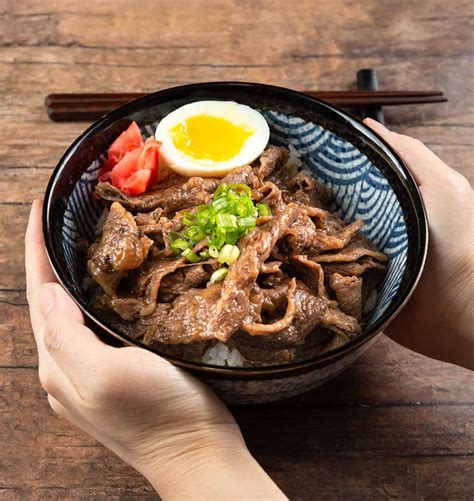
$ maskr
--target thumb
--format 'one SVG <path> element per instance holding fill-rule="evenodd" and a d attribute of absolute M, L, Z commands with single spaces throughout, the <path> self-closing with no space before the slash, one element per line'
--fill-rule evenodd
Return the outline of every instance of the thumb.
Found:
<path fill-rule="evenodd" d="M 88 328 L 84 325 L 82 314 L 75 303 L 59 284 L 53 283 L 48 283 L 41 286 L 40 295 L 40 305 L 45 316 L 44 344 L 47 351 L 64 373 L 79 391 L 85 380 L 92 382 L 99 378 L 100 371 L 115 349 L 104 343 Z"/>

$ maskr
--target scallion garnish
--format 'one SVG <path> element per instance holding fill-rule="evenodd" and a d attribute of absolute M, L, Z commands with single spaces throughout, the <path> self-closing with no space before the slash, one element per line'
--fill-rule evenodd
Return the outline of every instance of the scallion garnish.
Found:
<path fill-rule="evenodd" d="M 224 264 L 228 264 L 229 266 L 235 262 L 238 258 L 240 254 L 239 248 L 236 245 L 226 244 L 221 249 L 217 258 L 219 263 Z"/>
<path fill-rule="evenodd" d="M 217 247 L 213 245 L 210 246 L 208 251 L 211 257 L 213 258 L 217 258 L 219 254 L 219 251 Z"/>
<path fill-rule="evenodd" d="M 176 253 L 180 253 L 190 247 L 190 244 L 185 240 L 181 238 L 177 238 L 171 242 L 171 246 L 172 250 Z"/>
<path fill-rule="evenodd" d="M 221 281 L 225 278 L 228 272 L 228 268 L 224 267 L 223 267 L 213 272 L 210 278 L 210 283 L 213 283 Z"/>
<path fill-rule="evenodd" d="M 209 257 L 218 258 L 224 246 L 230 249 L 235 247 L 232 255 L 227 256 L 222 262 L 231 265 L 238 257 L 239 250 L 235 245 L 241 237 L 245 236 L 249 231 L 255 228 L 257 216 L 272 215 L 269 207 L 265 204 L 254 204 L 251 198 L 252 191 L 246 184 L 221 184 L 216 190 L 210 203 L 198 206 L 195 211 L 185 211 L 182 221 L 185 228 L 181 233 L 173 234 L 171 247 L 176 254 L 180 254 L 191 262 L 197 262 L 208 255 L 203 252 L 208 252 Z M 208 248 L 198 255 L 192 252 L 192 248 L 205 238 L 209 238 Z"/>
<path fill-rule="evenodd" d="M 272 216 L 272 213 L 270 207 L 265 203 L 258 203 L 256 206 L 258 211 L 258 215 L 261 217 L 265 217 Z"/>
<path fill-rule="evenodd" d="M 195 263 L 199 262 L 202 259 L 192 251 L 193 250 L 189 248 L 185 250 L 180 254 L 184 257 L 190 262 Z"/>

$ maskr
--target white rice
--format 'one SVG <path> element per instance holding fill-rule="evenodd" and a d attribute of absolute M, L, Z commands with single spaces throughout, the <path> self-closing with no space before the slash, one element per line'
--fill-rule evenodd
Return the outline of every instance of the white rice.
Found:
<path fill-rule="evenodd" d="M 238 349 L 221 342 L 218 342 L 211 347 L 207 349 L 202 358 L 203 363 L 220 366 L 239 367 L 243 366 L 244 360 Z"/>
<path fill-rule="evenodd" d="M 289 157 L 285 165 L 286 166 L 294 166 L 299 168 L 299 167 L 303 166 L 303 163 L 301 159 L 301 154 L 293 145 L 289 144 L 288 146 L 289 152 Z"/>

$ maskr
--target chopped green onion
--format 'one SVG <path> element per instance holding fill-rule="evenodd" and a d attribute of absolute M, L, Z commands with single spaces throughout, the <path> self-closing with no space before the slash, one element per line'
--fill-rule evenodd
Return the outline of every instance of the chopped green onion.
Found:
<path fill-rule="evenodd" d="M 219 249 L 225 244 L 226 240 L 226 232 L 222 229 L 219 227 L 217 227 L 214 233 L 214 235 L 210 242 L 210 244 L 218 248 Z"/>
<path fill-rule="evenodd" d="M 223 228 L 235 228 L 238 226 L 237 221 L 237 217 L 232 214 L 217 214 L 216 220 L 218 225 L 219 226 Z"/>
<path fill-rule="evenodd" d="M 212 245 L 208 248 L 209 254 L 212 258 L 217 258 L 219 254 L 219 251 L 217 247 Z"/>
<path fill-rule="evenodd" d="M 225 243 L 228 244 L 232 244 L 232 245 L 236 244 L 239 239 L 242 235 L 242 230 L 238 229 L 232 231 L 228 231 L 226 234 L 226 238 Z"/>
<path fill-rule="evenodd" d="M 179 238 L 177 238 L 177 239 L 171 242 L 171 246 L 172 250 L 176 253 L 180 253 L 190 247 L 190 245 L 186 240 Z"/>
<path fill-rule="evenodd" d="M 227 208 L 229 204 L 227 199 L 225 198 L 220 198 L 218 199 L 213 201 L 212 204 L 212 208 L 216 211 L 222 211 L 222 210 Z"/>
<path fill-rule="evenodd" d="M 228 188 L 227 185 L 222 183 L 218 187 L 215 191 L 213 196 L 213 200 L 215 200 L 219 198 L 220 196 L 226 192 Z"/>
<path fill-rule="evenodd" d="M 183 220 L 182 220 L 184 225 L 188 226 L 194 224 L 196 216 L 192 213 L 188 211 L 184 213 Z"/>
<path fill-rule="evenodd" d="M 238 222 L 239 223 L 239 227 L 248 229 L 252 229 L 255 227 L 256 223 L 256 218 L 253 216 L 248 216 L 250 217 L 240 218 Z"/>
<path fill-rule="evenodd" d="M 199 257 L 200 256 L 203 258 L 208 259 L 210 257 L 210 253 L 207 251 L 203 251 L 199 253 Z"/>
<path fill-rule="evenodd" d="M 228 268 L 224 267 L 220 268 L 214 272 L 212 274 L 210 278 L 210 283 L 213 283 L 221 281 L 225 278 L 228 272 Z"/>
<path fill-rule="evenodd" d="M 272 216 L 272 212 L 268 204 L 264 203 L 259 203 L 256 205 L 258 212 L 259 216 L 262 217 Z"/>
<path fill-rule="evenodd" d="M 194 245 L 207 237 L 209 238 L 209 250 L 202 249 L 212 257 L 217 258 L 221 249 L 226 245 L 233 246 L 252 229 L 255 228 L 257 215 L 272 213 L 266 204 L 260 204 L 257 208 L 251 198 L 252 191 L 246 184 L 233 184 L 229 185 L 221 184 L 216 190 L 210 203 L 198 206 L 194 211 L 186 211 L 182 219 L 185 229 L 181 232 L 170 232 L 171 246 L 176 253 L 181 253 L 181 251 L 191 250 Z M 190 252 L 188 261 L 195 262 L 204 256 L 198 256 Z"/>
<path fill-rule="evenodd" d="M 173 240 L 180 238 L 181 236 L 179 232 L 173 230 L 169 232 L 169 238 Z"/>
<path fill-rule="evenodd" d="M 247 197 L 240 197 L 239 201 L 237 203 L 235 208 L 238 216 L 244 217 L 252 215 L 255 215 L 255 208 L 253 203 L 251 199 Z"/>
<path fill-rule="evenodd" d="M 218 258 L 217 258 L 219 263 L 223 264 L 227 262 L 227 261 L 230 257 L 233 247 L 233 246 L 229 244 L 225 244 L 222 248 L 219 253 Z"/>
<path fill-rule="evenodd" d="M 181 255 L 186 258 L 189 262 L 194 263 L 196 263 L 200 261 L 202 259 L 194 253 L 189 247 L 188 249 L 184 250 Z"/>
<path fill-rule="evenodd" d="M 196 226 L 190 226 L 183 232 L 184 236 L 189 239 L 195 242 L 198 242 L 204 239 L 205 237 L 204 233 Z"/>
<path fill-rule="evenodd" d="M 237 260 L 240 254 L 239 248 L 235 245 L 226 244 L 220 251 L 217 259 L 219 263 L 231 265 Z"/>

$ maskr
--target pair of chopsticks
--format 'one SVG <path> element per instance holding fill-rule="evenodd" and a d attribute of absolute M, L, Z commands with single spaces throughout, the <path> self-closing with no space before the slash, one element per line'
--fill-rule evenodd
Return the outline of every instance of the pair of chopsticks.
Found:
<path fill-rule="evenodd" d="M 116 108 L 133 100 L 148 95 L 145 93 L 80 93 L 76 94 L 51 94 L 46 97 L 45 104 L 49 117 L 55 121 L 88 121 L 97 119 Z M 340 107 L 369 107 L 433 103 L 448 102 L 442 91 L 303 91 L 304 93 Z"/>

